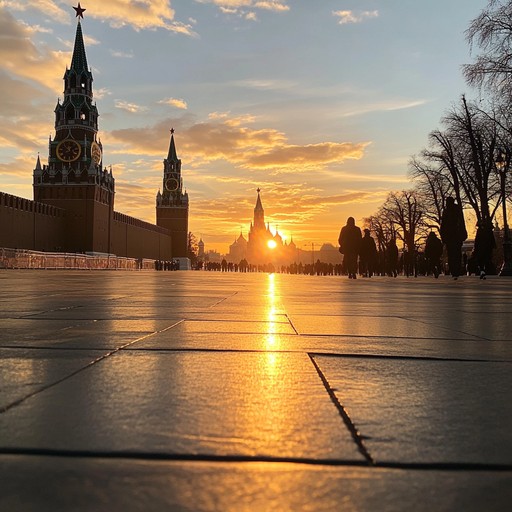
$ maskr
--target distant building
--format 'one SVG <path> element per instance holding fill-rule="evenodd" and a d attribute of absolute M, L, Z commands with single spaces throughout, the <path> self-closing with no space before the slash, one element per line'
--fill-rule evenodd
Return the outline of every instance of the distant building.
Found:
<path fill-rule="evenodd" d="M 331 244 L 324 244 L 319 251 L 314 251 L 314 244 L 312 244 L 312 251 L 306 251 L 297 247 L 292 237 L 289 243 L 285 242 L 278 230 L 273 234 L 268 223 L 265 223 L 265 216 L 259 188 L 258 187 L 253 219 L 250 225 L 247 241 L 242 232 L 229 247 L 229 252 L 226 256 L 227 261 L 237 263 L 244 259 L 254 265 L 270 263 L 279 266 L 297 263 L 310 264 L 318 259 L 326 263 L 341 263 L 342 258 L 337 249 Z"/>
<path fill-rule="evenodd" d="M 205 255 L 205 245 L 201 237 L 198 243 L 198 260 L 203 261 L 204 261 Z"/>

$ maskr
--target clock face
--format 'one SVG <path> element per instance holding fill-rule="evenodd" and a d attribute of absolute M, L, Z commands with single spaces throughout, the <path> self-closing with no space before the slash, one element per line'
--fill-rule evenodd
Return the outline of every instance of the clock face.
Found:
<path fill-rule="evenodd" d="M 166 190 L 170 191 L 174 191 L 178 189 L 179 185 L 178 181 L 174 178 L 168 178 L 165 182 L 165 186 Z"/>
<path fill-rule="evenodd" d="M 79 143 L 71 139 L 65 139 L 59 143 L 56 149 L 56 153 L 58 158 L 63 161 L 67 162 L 71 162 L 77 160 L 81 153 L 81 147 Z"/>
<path fill-rule="evenodd" d="M 102 152 L 100 147 L 96 142 L 92 142 L 91 147 L 91 156 L 93 161 L 98 165 L 101 161 L 102 156 Z"/>

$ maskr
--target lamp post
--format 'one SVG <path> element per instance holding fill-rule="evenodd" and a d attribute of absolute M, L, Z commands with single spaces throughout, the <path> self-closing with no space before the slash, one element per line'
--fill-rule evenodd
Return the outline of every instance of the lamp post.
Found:
<path fill-rule="evenodd" d="M 507 219 L 506 194 L 506 173 L 510 165 L 510 160 L 504 150 L 500 150 L 497 156 L 495 164 L 500 177 L 501 195 L 503 214 L 504 233 L 503 236 L 503 264 L 499 274 L 501 276 L 512 276 L 512 246 Z"/>

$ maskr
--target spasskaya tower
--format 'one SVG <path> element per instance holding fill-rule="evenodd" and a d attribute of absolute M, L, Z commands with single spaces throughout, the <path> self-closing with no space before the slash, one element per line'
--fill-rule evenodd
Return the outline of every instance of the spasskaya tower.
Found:
<path fill-rule="evenodd" d="M 64 94 L 62 103 L 59 99 L 55 108 L 55 135 L 49 139 L 48 165 L 41 166 L 39 156 L 33 174 L 34 201 L 67 209 L 66 222 L 67 240 L 65 250 L 79 250 L 85 252 L 110 252 L 110 226 L 114 204 L 115 182 L 111 171 L 103 167 L 103 148 L 98 136 L 98 111 L 93 99 L 93 77 L 88 65 L 80 20 L 85 10 L 78 3 L 78 7 L 74 7 L 78 19 L 71 65 L 64 73 Z"/>

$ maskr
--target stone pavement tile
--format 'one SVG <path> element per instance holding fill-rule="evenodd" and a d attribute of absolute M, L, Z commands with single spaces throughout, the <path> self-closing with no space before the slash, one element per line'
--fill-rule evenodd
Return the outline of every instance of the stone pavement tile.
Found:
<path fill-rule="evenodd" d="M 510 433 L 512 422 L 512 403 L 510 399 L 512 384 L 512 363 L 492 362 L 409 360 L 315 356 L 315 360 L 335 394 L 363 438 L 365 446 L 377 462 L 424 463 L 455 463 L 512 464 L 512 437 Z"/>
<path fill-rule="evenodd" d="M 121 346 L 128 342 L 141 337 L 145 334 L 161 331 L 179 322 L 179 318 L 168 318 L 164 320 L 155 319 L 133 320 L 60 320 L 10 319 L 2 320 L 2 327 L 0 331 L 0 347 L 11 347 L 15 346 L 26 347 L 34 347 L 61 346 L 67 344 L 76 344 L 76 348 L 95 348 Z"/>
<path fill-rule="evenodd" d="M 89 333 L 71 332 L 67 333 L 54 338 L 44 339 L 39 339 L 32 341 L 18 341 L 3 345 L 12 348 L 47 348 L 58 349 L 81 350 L 99 350 L 106 352 L 123 347 L 138 340 L 144 340 L 154 333 L 154 331 L 130 332 L 110 332 L 105 332 Z"/>
<path fill-rule="evenodd" d="M 13 349 L 0 348 L 0 411 L 14 402 L 23 398 L 50 384 L 58 381 L 78 370 L 101 356 L 103 352 L 62 350 Z M 18 428 L 14 424 L 13 429 Z"/>
<path fill-rule="evenodd" d="M 89 319 L 101 320 L 110 319 L 145 319 L 149 318 L 160 319 L 164 319 L 172 315 L 182 315 L 188 311 L 200 311 L 213 305 L 217 302 L 218 298 L 200 298 L 196 297 L 185 300 L 179 300 L 166 302 L 165 306 L 161 305 L 152 305 L 141 307 L 123 306 L 106 303 L 101 306 L 87 306 L 45 311 L 41 313 L 30 315 L 31 319 L 53 319 L 57 320 L 76 319 L 74 320 Z"/>
<path fill-rule="evenodd" d="M 476 339 L 477 337 L 467 333 L 406 318 L 367 315 L 363 316 L 342 315 L 334 316 L 298 315 L 290 314 L 289 318 L 298 333 L 305 335 L 334 335 L 357 336 L 368 336 L 373 337 L 377 336 L 399 338 L 426 338 L 449 339 Z"/>
<path fill-rule="evenodd" d="M 247 353 L 160 353 L 123 351 L 107 358 L 69 379 L 33 397 L 0 415 L 0 449 L 7 448 L 140 452 L 318 458 L 325 459 L 364 460 L 354 441 L 327 393 L 310 358 L 305 354 Z"/>
<path fill-rule="evenodd" d="M 63 320 L 41 321 L 31 319 L 19 318 L 21 319 L 10 318 L 1 320 L 0 337 L 0 344 L 4 345 L 19 341 L 31 341 L 43 338 L 56 338 L 69 329 L 91 325 L 93 321 L 88 319 L 80 320 Z"/>
<path fill-rule="evenodd" d="M 479 512 L 483 511 L 508 512 L 512 501 L 512 472 L 418 470 L 317 466 L 290 463 L 240 462 L 165 461 L 97 458 L 82 458 L 0 455 L 0 474 L 2 481 L 0 509 L 11 512 L 154 512 L 169 511 L 194 512 L 273 512 L 296 511 L 327 512 L 346 510 L 390 512 Z"/>
<path fill-rule="evenodd" d="M 185 336 L 176 336 L 176 331 L 170 330 L 146 338 L 130 346 L 127 350 L 192 350 L 205 349 L 214 350 L 303 352 L 318 354 L 322 353 L 355 356 L 360 355 L 369 356 L 421 358 L 456 359 L 499 361 L 512 361 L 512 344 L 500 341 L 490 343 L 486 340 L 449 340 L 400 338 L 385 338 L 358 336 L 316 336 L 288 334 L 222 333 L 200 332 Z"/>
<path fill-rule="evenodd" d="M 271 309 L 267 310 L 263 308 L 256 311 L 248 312 L 242 315 L 238 312 L 220 312 L 220 308 L 218 307 L 206 310 L 184 314 L 185 320 L 219 321 L 265 322 L 289 323 L 289 319 L 285 313 L 277 312 Z"/>
<path fill-rule="evenodd" d="M 305 337 L 299 337 L 295 333 L 291 334 L 232 332 L 196 332 L 177 335 L 178 330 L 172 329 L 166 332 L 158 333 L 132 345 L 126 350 L 199 350 L 244 351 L 285 352 L 290 351 L 305 352 L 304 348 L 312 346 Z"/>
<path fill-rule="evenodd" d="M 240 333 L 285 334 L 297 334 L 290 323 L 276 322 L 266 321 L 268 322 L 238 321 L 217 321 L 185 320 L 172 328 L 172 332 L 168 330 L 166 334 L 172 337 L 186 337 L 196 333 L 208 333 L 212 334 L 223 333 Z"/>
<path fill-rule="evenodd" d="M 454 328 L 463 330 L 472 334 L 488 340 L 505 340 L 512 341 L 512 307 L 510 307 L 510 311 L 506 313 L 486 310 L 474 311 L 469 312 L 467 311 L 462 312 L 457 315 L 457 325 L 454 325 L 454 317 L 451 315 L 438 315 L 430 319 L 431 324 L 437 326 L 450 329 Z"/>

